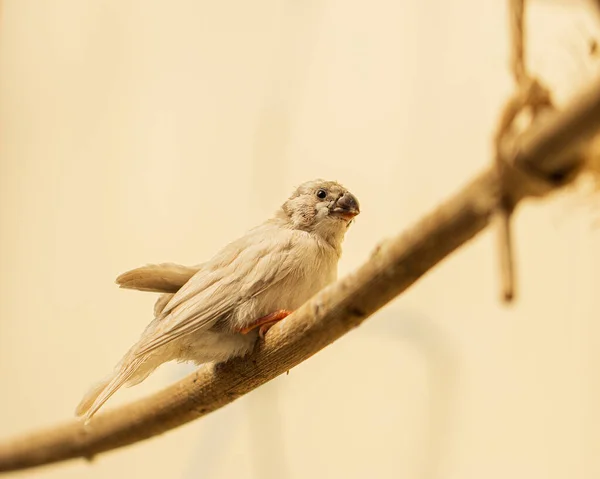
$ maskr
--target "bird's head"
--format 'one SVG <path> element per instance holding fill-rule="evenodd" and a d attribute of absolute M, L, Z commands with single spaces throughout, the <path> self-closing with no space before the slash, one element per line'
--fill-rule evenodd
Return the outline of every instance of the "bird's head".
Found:
<path fill-rule="evenodd" d="M 282 206 L 283 211 L 286 215 L 292 227 L 316 233 L 328 240 L 342 240 L 345 232 L 354 219 L 360 212 L 359 202 L 355 196 L 337 182 L 318 179 L 300 185 Z"/>

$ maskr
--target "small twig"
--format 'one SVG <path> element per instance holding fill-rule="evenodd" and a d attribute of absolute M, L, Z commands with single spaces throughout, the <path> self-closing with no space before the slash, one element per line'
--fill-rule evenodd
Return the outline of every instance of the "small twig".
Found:
<path fill-rule="evenodd" d="M 214 369 L 203 368 L 155 395 L 97 416 L 87 428 L 82 422 L 74 421 L 0 444 L 0 472 L 22 469 L 79 457 L 87 458 L 155 436 L 205 415 L 231 402 L 294 367 L 348 332 L 409 287 L 446 257 L 486 227 L 496 209 L 500 187 L 495 170 L 489 169 L 480 175 L 461 191 L 405 233 L 382 244 L 362 267 L 324 290 L 286 319 L 272 328 L 264 341 L 250 357 L 228 361 Z M 514 161 L 522 171 L 533 171 L 559 187 L 582 167 L 582 155 L 575 154 L 583 141 L 590 139 L 600 128 L 600 82 L 563 112 L 552 117 L 521 142 Z M 526 195 L 526 189 L 513 192 L 515 204 Z"/>

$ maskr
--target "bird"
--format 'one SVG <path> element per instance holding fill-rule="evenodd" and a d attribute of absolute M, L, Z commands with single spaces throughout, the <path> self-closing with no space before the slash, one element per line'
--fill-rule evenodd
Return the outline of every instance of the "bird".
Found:
<path fill-rule="evenodd" d="M 77 406 L 75 414 L 88 422 L 119 388 L 138 385 L 163 363 L 174 361 L 201 364 L 223 362 L 231 358 L 248 354 L 273 324 L 283 319 L 323 288 L 337 279 L 337 269 L 345 234 L 360 211 L 358 199 L 338 182 L 316 179 L 301 184 L 275 212 L 273 216 L 224 247 L 206 262 L 193 266 L 185 266 L 172 263 L 149 264 L 126 272 L 117 277 L 116 282 L 121 288 L 161 293 L 154 307 L 154 318 L 110 374 L 91 388 Z"/>

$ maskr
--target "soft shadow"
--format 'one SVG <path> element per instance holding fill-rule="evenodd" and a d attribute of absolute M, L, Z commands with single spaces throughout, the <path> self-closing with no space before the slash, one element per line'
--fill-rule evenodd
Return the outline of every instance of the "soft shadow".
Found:
<path fill-rule="evenodd" d="M 444 455 L 449 451 L 447 446 L 450 435 L 450 421 L 455 410 L 456 387 L 459 370 L 459 361 L 457 351 L 450 338 L 429 318 L 415 311 L 397 310 L 391 310 L 378 313 L 378 318 L 364 327 L 365 333 L 394 339 L 404 344 L 408 341 L 425 359 L 428 373 L 429 395 L 430 400 L 428 406 L 429 414 L 425 437 L 423 441 L 418 477 L 425 479 L 433 479 L 439 477 L 439 468 Z"/>

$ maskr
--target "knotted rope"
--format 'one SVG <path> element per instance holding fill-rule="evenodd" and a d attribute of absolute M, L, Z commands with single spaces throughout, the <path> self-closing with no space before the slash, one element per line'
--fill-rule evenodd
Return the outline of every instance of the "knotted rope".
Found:
<path fill-rule="evenodd" d="M 516 165 L 514 160 L 518 147 L 518 139 L 523 135 L 523 128 L 518 126 L 518 120 L 523 119 L 523 114 L 528 114 L 530 125 L 536 122 L 542 114 L 552 112 L 554 108 L 550 92 L 539 80 L 531 75 L 527 68 L 525 58 L 525 0 L 509 0 L 509 19 L 511 43 L 511 57 L 510 66 L 515 85 L 515 93 L 509 98 L 502 111 L 495 137 L 495 161 L 499 178 L 500 190 L 498 205 L 499 233 L 499 246 L 502 286 L 502 296 L 505 301 L 511 301 L 515 294 L 514 264 L 512 243 L 511 218 L 516 202 L 524 196 L 541 196 L 551 191 L 555 184 L 541 174 Z"/>

